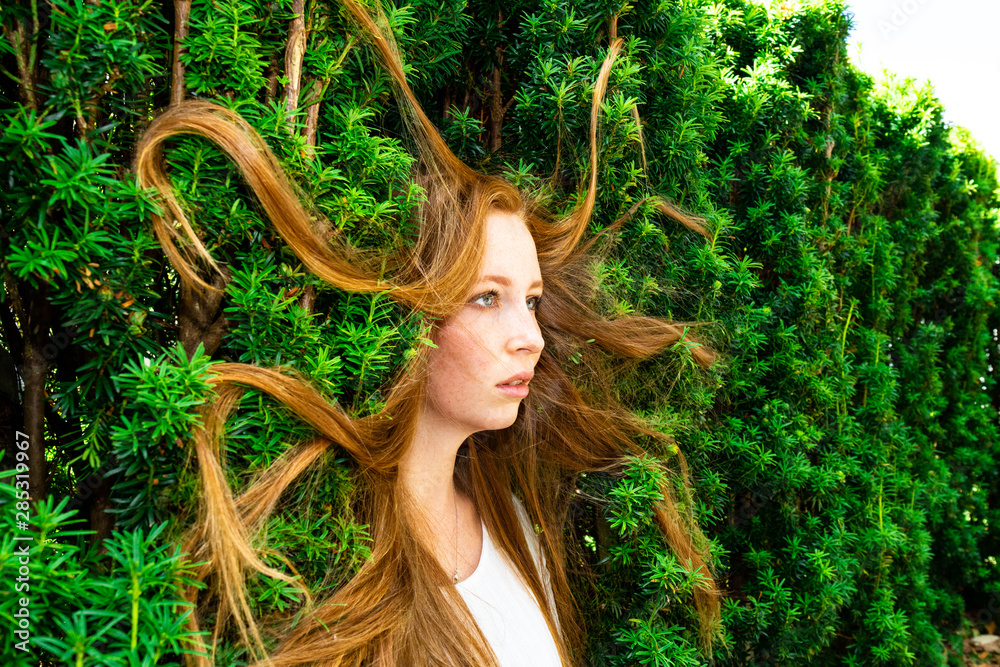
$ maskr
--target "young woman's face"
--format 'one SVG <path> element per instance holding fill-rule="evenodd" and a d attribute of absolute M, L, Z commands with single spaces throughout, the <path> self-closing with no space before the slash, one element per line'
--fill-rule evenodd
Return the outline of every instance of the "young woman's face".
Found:
<path fill-rule="evenodd" d="M 479 431 L 507 428 L 515 421 L 520 402 L 530 392 L 530 379 L 544 344 L 536 319 L 535 310 L 542 293 L 542 281 L 534 242 L 522 218 L 511 214 L 494 213 L 486 220 L 486 242 L 481 275 L 465 305 L 436 329 L 433 339 L 438 348 L 431 352 L 429 364 L 428 396 L 425 415 L 439 422 L 439 427 L 463 431 L 466 435 Z"/>

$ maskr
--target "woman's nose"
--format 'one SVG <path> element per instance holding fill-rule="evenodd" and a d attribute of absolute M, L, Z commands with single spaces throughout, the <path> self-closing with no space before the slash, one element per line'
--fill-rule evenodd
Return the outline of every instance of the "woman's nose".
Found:
<path fill-rule="evenodd" d="M 534 353 L 540 353 L 544 346 L 544 340 L 537 322 L 535 313 L 523 304 L 516 312 L 514 316 L 515 320 L 512 324 L 510 343 L 515 350 L 524 350 Z"/>

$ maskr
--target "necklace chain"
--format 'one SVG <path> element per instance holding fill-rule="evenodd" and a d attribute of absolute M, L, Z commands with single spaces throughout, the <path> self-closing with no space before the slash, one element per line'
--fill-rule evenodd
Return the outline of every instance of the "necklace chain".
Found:
<path fill-rule="evenodd" d="M 455 535 L 454 539 L 455 543 L 455 568 L 453 578 L 453 583 L 457 584 L 458 582 L 459 559 L 458 542 L 458 519 L 457 496 L 457 490 L 453 494 L 455 511 Z"/>

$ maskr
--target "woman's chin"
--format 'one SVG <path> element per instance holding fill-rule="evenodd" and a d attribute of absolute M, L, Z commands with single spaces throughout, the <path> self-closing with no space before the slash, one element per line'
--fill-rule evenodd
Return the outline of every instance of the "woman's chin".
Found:
<path fill-rule="evenodd" d="M 506 429 L 511 426 L 516 422 L 518 414 L 517 405 L 514 405 L 512 409 L 501 411 L 480 423 L 479 431 L 490 431 Z"/>

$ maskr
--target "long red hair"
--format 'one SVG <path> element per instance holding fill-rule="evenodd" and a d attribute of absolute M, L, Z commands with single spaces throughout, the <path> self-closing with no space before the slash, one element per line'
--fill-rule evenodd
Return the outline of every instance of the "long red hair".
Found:
<path fill-rule="evenodd" d="M 383 292 L 416 312 L 445 319 L 463 302 L 478 276 L 485 236 L 485 219 L 494 210 L 522 216 L 535 241 L 545 292 L 536 316 L 546 344 L 515 424 L 508 429 L 474 434 L 456 468 L 456 481 L 473 499 L 488 531 L 539 601 L 548 597 L 519 524 L 511 494 L 519 497 L 539 530 L 557 615 L 541 604 L 565 665 L 581 664 L 584 633 L 568 582 L 563 528 L 578 474 L 586 471 L 620 471 L 628 456 L 642 454 L 638 439 L 667 439 L 616 402 L 609 381 L 592 382 L 585 397 L 565 368 L 585 368 L 592 379 L 614 377 L 605 353 L 636 360 L 654 355 L 685 338 L 686 326 L 652 317 L 603 318 L 590 306 L 595 289 L 590 242 L 583 242 L 597 191 L 597 133 L 599 108 L 621 40 L 613 41 L 596 82 L 591 113 L 590 170 L 581 204 L 562 220 L 549 217 L 506 181 L 476 172 L 455 157 L 416 102 L 395 49 L 368 14 L 349 0 L 345 3 L 394 80 L 419 151 L 420 165 L 414 176 L 428 193 L 419 213 L 417 244 L 376 262 L 319 230 L 272 153 L 256 132 L 236 114 L 206 102 L 185 101 L 155 118 L 138 147 L 135 166 L 140 185 L 159 189 L 167 216 L 153 218 L 154 230 L 172 264 L 190 290 L 214 290 L 201 276 L 218 267 L 192 230 L 170 186 L 162 154 L 165 141 L 182 134 L 202 135 L 220 146 L 237 165 L 285 242 L 309 269 L 338 289 L 357 292 Z M 186 590 L 192 603 L 211 599 L 216 614 L 212 648 L 229 620 L 258 660 L 272 665 L 495 665 L 495 657 L 427 543 L 397 481 L 397 465 L 412 440 L 417 409 L 424 401 L 426 346 L 397 375 L 380 414 L 353 420 L 291 370 L 222 362 L 212 367 L 217 398 L 205 412 L 204 427 L 193 434 L 202 491 L 199 514 L 184 541 L 210 591 Z M 353 512 L 371 529 L 372 555 L 352 579 L 327 599 L 314 600 L 307 585 L 267 565 L 253 542 L 283 492 L 333 445 L 353 456 L 359 469 Z M 224 423 L 247 388 L 270 395 L 314 428 L 317 436 L 292 448 L 237 497 L 225 481 Z M 680 511 L 672 489 L 665 485 L 655 511 L 657 524 L 677 558 L 703 576 L 694 594 L 706 646 L 719 627 L 719 596 L 709 570 L 708 546 L 689 510 Z M 268 651 L 246 597 L 246 576 L 255 571 L 302 588 L 308 610 L 275 649 Z M 703 232 L 700 222 L 663 203 L 663 211 L 686 226 Z M 695 347 L 695 359 L 706 367 L 713 359 L 708 348 Z M 679 454 L 677 474 L 686 484 L 687 470 Z M 191 664 L 210 665 L 212 658 L 190 657 Z M 197 630 L 202 615 L 194 614 L 191 624 Z"/>

